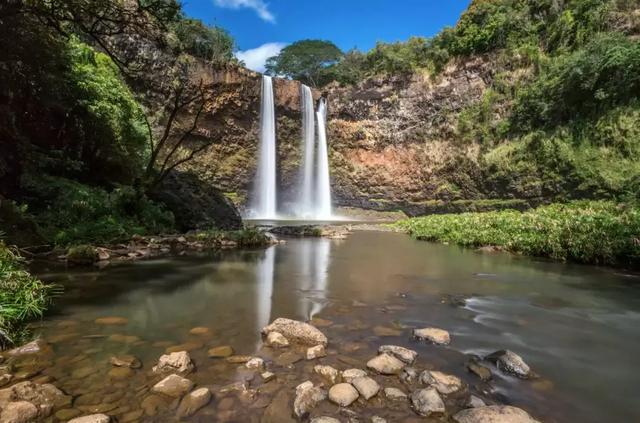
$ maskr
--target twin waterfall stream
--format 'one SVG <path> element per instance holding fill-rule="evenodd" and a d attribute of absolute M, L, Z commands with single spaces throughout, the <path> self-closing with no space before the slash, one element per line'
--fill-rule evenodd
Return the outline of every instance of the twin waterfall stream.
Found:
<path fill-rule="evenodd" d="M 253 190 L 249 217 L 261 220 L 295 219 L 308 220 L 330 220 L 334 218 L 332 211 L 330 177 L 326 131 L 327 108 L 325 98 L 320 98 L 316 111 L 314 109 L 312 90 L 307 85 L 301 85 L 301 95 L 303 159 L 297 184 L 298 188 L 296 202 L 283 214 L 278 207 L 277 170 L 277 155 L 275 125 L 275 109 L 272 77 L 263 75 L 260 116 L 260 139 L 258 153 L 258 163 Z"/>

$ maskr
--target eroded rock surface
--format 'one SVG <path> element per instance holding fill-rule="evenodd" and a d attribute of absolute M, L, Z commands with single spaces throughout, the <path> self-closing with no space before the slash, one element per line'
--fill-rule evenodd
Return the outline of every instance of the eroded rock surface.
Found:
<path fill-rule="evenodd" d="M 317 328 L 307 323 L 285 318 L 278 318 L 261 331 L 266 335 L 272 332 L 278 332 L 285 336 L 288 340 L 308 345 L 322 345 L 326 346 L 328 342 L 327 337 Z"/>
<path fill-rule="evenodd" d="M 453 416 L 453 420 L 457 423 L 540 423 L 531 417 L 528 413 L 521 409 L 510 406 L 486 406 L 462 410 Z"/>

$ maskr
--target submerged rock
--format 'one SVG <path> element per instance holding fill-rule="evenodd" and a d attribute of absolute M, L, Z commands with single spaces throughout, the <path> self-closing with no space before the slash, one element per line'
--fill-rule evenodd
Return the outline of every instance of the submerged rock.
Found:
<path fill-rule="evenodd" d="M 453 416 L 453 420 L 457 423 L 540 423 L 531 417 L 528 413 L 521 409 L 510 406 L 483 406 L 485 407 L 470 408 L 459 412 Z"/>
<path fill-rule="evenodd" d="M 468 400 L 466 404 L 469 408 L 475 408 L 482 407 L 486 406 L 485 402 L 480 398 L 474 395 L 471 395 Z"/>
<path fill-rule="evenodd" d="M 423 384 L 433 387 L 441 394 L 446 395 L 454 393 L 462 389 L 463 385 L 462 381 L 456 376 L 450 375 L 437 371 L 427 371 L 422 372 L 420 378 Z"/>
<path fill-rule="evenodd" d="M 492 378 L 492 374 L 490 369 L 480 364 L 476 360 L 471 360 L 466 363 L 466 368 L 472 373 L 478 376 L 483 381 L 488 381 Z"/>
<path fill-rule="evenodd" d="M 369 377 L 366 376 L 353 379 L 351 383 L 365 400 L 368 400 L 377 394 L 381 389 L 379 385 L 376 381 Z"/>
<path fill-rule="evenodd" d="M 398 329 L 382 326 L 375 326 L 373 329 L 375 335 L 379 337 L 389 337 L 400 336 L 402 335 L 402 331 Z"/>
<path fill-rule="evenodd" d="M 11 402 L 28 402 L 34 405 L 37 411 L 38 418 L 48 417 L 53 411 L 54 407 L 59 407 L 71 405 L 71 397 L 67 396 L 57 388 L 50 384 L 39 385 L 29 381 L 24 381 L 11 386 L 11 387 L 0 390 L 0 409 L 4 410 Z M 14 410 L 28 408 L 23 404 L 21 405 L 14 405 Z"/>
<path fill-rule="evenodd" d="M 361 377 L 365 377 L 367 376 L 367 372 L 363 370 L 354 368 L 353 369 L 349 369 L 345 370 L 341 373 L 342 378 L 344 382 L 350 383 L 355 379 Z"/>
<path fill-rule="evenodd" d="M 413 334 L 415 338 L 421 340 L 425 340 L 432 343 L 440 345 L 448 345 L 450 342 L 450 337 L 449 333 L 445 330 L 436 328 L 428 327 L 430 328 L 414 329 Z"/>
<path fill-rule="evenodd" d="M 384 345 L 379 347 L 378 352 L 381 353 L 386 353 L 392 355 L 402 361 L 408 364 L 412 364 L 415 360 L 418 355 L 416 351 L 405 348 L 400 346 L 392 345 Z"/>
<path fill-rule="evenodd" d="M 263 359 L 258 357 L 254 357 L 245 363 L 245 367 L 249 369 L 260 370 L 264 368 L 264 361 Z"/>
<path fill-rule="evenodd" d="M 234 353 L 233 347 L 229 346 L 218 346 L 220 347 L 215 347 L 208 350 L 208 357 L 213 358 L 224 358 L 232 356 Z"/>
<path fill-rule="evenodd" d="M 110 417 L 104 414 L 94 414 L 92 415 L 84 416 L 75 418 L 69 421 L 68 423 L 108 423 L 111 421 Z"/>
<path fill-rule="evenodd" d="M 125 367 L 133 369 L 137 369 L 143 366 L 142 365 L 139 359 L 132 355 L 122 355 L 118 356 L 112 356 L 109 363 L 116 367 Z"/>
<path fill-rule="evenodd" d="M 327 395 L 325 391 L 318 387 L 310 386 L 305 383 L 303 388 L 300 384 L 296 390 L 296 397 L 294 401 L 294 414 L 300 419 L 305 418 L 318 403 L 326 399 Z"/>
<path fill-rule="evenodd" d="M 367 362 L 367 367 L 381 374 L 388 375 L 396 374 L 400 373 L 405 366 L 404 363 L 393 356 L 383 353 L 372 359 Z"/>
<path fill-rule="evenodd" d="M 426 389 L 422 389 L 415 392 L 411 395 L 411 402 L 415 411 L 420 415 L 428 417 L 434 414 L 441 414 L 445 412 L 445 405 L 437 391 L 433 388 Z"/>
<path fill-rule="evenodd" d="M 32 354 L 37 354 L 41 353 L 46 352 L 50 350 L 50 346 L 42 339 L 38 339 L 8 351 L 7 354 L 11 356 L 25 355 Z"/>
<path fill-rule="evenodd" d="M 276 348 L 281 348 L 289 346 L 289 342 L 284 335 L 279 332 L 273 331 L 275 332 L 271 332 L 267 335 L 266 344 L 271 347 Z"/>
<path fill-rule="evenodd" d="M 192 389 L 195 384 L 191 381 L 174 374 L 168 376 L 164 379 L 153 386 L 152 391 L 157 393 L 161 393 L 168 396 L 177 398 L 181 397 Z"/>
<path fill-rule="evenodd" d="M 336 404 L 345 407 L 350 405 L 358 399 L 359 395 L 358 391 L 351 384 L 347 383 L 340 383 L 331 387 L 329 391 L 329 399 Z"/>
<path fill-rule="evenodd" d="M 315 327 L 307 323 L 302 322 L 285 318 L 278 318 L 261 331 L 266 335 L 272 332 L 278 332 L 291 341 L 295 341 L 303 344 L 312 345 L 322 345 L 326 346 L 328 342 L 327 337 L 319 330 Z"/>
<path fill-rule="evenodd" d="M 113 317 L 105 317 L 99 318 L 94 321 L 95 324 L 100 325 L 124 325 L 128 324 L 128 319 L 123 317 L 111 316 Z"/>
<path fill-rule="evenodd" d="M 210 402 L 211 398 L 211 393 L 208 388 L 200 388 L 190 393 L 183 398 L 180 404 L 178 409 L 177 414 L 179 418 L 192 416 L 194 414 L 200 409 L 205 406 Z"/>
<path fill-rule="evenodd" d="M 531 377 L 531 372 L 530 368 L 519 355 L 509 350 L 500 350 L 491 354 L 486 357 L 487 360 L 495 363 L 498 369 L 505 373 L 511 374 L 524 379 Z"/>
<path fill-rule="evenodd" d="M 193 370 L 194 366 L 189 355 L 186 351 L 182 351 L 178 352 L 175 352 L 161 356 L 157 365 L 153 368 L 153 372 L 158 373 L 176 372 L 179 373 L 187 373 Z"/>
<path fill-rule="evenodd" d="M 10 402 L 3 407 L 0 416 L 0 421 L 4 423 L 29 423 L 36 420 L 38 418 L 39 412 L 38 408 L 32 403 L 25 401 L 17 401 L 15 402 Z"/>

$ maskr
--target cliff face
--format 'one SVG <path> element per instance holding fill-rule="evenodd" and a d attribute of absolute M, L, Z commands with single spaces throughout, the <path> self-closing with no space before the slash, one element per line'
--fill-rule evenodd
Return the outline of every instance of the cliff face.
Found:
<path fill-rule="evenodd" d="M 328 138 L 334 200 L 337 205 L 387 210 L 402 209 L 411 214 L 425 213 L 438 201 L 484 199 L 481 174 L 477 163 L 480 148 L 474 145 L 458 145 L 451 141 L 456 125 L 455 115 L 466 106 L 479 100 L 492 77 L 490 62 L 482 58 L 452 65 L 436 80 L 420 75 L 382 79 L 370 79 L 355 87 L 330 87 L 323 93 L 328 99 Z M 236 66 L 203 71 L 210 95 L 205 114 L 199 125 L 199 133 L 220 141 L 190 165 L 203 178 L 222 189 L 241 207 L 247 204 L 256 165 L 258 140 L 261 78 L 258 74 Z M 286 203 L 295 197 L 301 155 L 300 84 L 294 81 L 274 79 L 276 105 L 280 201 Z M 317 100 L 321 94 L 316 91 L 313 96 Z"/>

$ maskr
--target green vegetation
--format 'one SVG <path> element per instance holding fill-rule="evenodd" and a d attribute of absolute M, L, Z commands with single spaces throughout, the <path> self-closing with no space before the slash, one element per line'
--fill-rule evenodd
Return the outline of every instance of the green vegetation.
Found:
<path fill-rule="evenodd" d="M 326 69 L 338 62 L 342 55 L 341 50 L 331 42 L 320 40 L 301 40 L 287 46 L 276 56 L 269 58 L 266 63 L 266 68 L 267 74 L 283 76 L 298 80 L 313 87 L 317 87 L 329 81 L 324 78 L 324 73 Z"/>
<path fill-rule="evenodd" d="M 172 30 L 176 37 L 177 41 L 174 47 L 179 51 L 183 51 L 213 63 L 222 63 L 233 62 L 236 60 L 234 56 L 235 41 L 224 28 L 207 26 L 199 20 L 183 17 L 172 24 Z"/>
<path fill-rule="evenodd" d="M 49 305 L 52 296 L 59 291 L 56 287 L 45 284 L 28 273 L 24 268 L 22 260 L 18 254 L 6 246 L 3 241 L 0 241 L 0 350 L 24 340 L 27 333 L 25 329 L 25 323 L 32 319 L 40 317 Z"/>
<path fill-rule="evenodd" d="M 634 205 L 625 205 L 604 201 L 576 201 L 565 204 L 554 204 L 523 212 L 509 210 L 481 213 L 466 213 L 454 215 L 434 215 L 401 221 L 396 225 L 420 240 L 448 242 L 470 247 L 489 246 L 497 246 L 513 252 L 536 256 L 587 263 L 640 266 L 640 208 Z"/>

